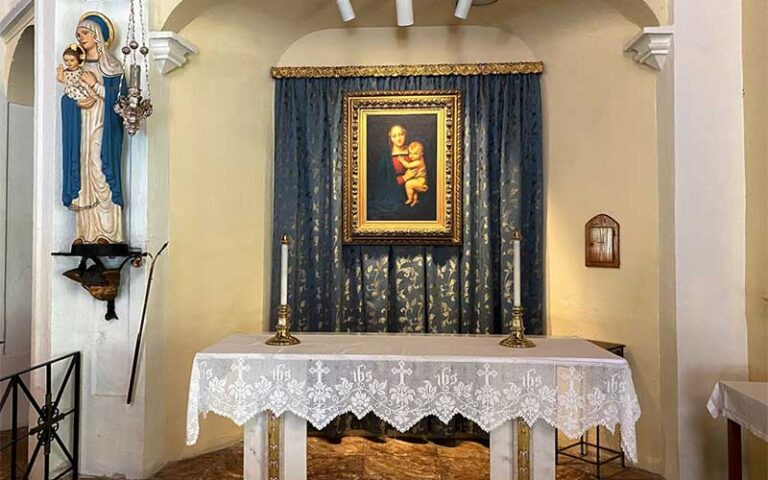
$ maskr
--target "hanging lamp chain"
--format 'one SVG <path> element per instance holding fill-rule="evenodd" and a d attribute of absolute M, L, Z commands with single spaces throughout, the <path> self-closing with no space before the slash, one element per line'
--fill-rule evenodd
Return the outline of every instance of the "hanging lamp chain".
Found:
<path fill-rule="evenodd" d="M 122 87 L 113 110 L 123 119 L 124 128 L 130 136 L 135 135 L 142 127 L 147 118 L 152 115 L 153 109 L 150 97 L 148 59 L 149 49 L 146 44 L 147 38 L 147 28 L 144 21 L 145 0 L 130 0 L 130 9 L 128 17 L 128 27 L 126 37 L 126 44 L 122 47 L 123 59 L 123 80 L 127 80 L 127 94 Z M 146 97 L 142 97 L 142 77 L 146 88 Z M 137 31 L 136 19 L 137 1 L 138 5 L 139 26 Z M 137 55 L 137 50 L 144 59 L 140 62 Z M 137 32 L 140 36 L 141 44 L 137 41 Z"/>

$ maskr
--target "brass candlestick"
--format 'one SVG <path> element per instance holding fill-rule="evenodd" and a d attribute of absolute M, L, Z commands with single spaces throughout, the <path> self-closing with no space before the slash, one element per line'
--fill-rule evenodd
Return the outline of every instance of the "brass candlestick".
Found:
<path fill-rule="evenodd" d="M 509 336 L 500 342 L 500 345 L 511 348 L 531 348 L 535 347 L 535 343 L 525 337 L 523 319 L 523 307 L 519 306 L 514 306 L 512 312 L 512 328 Z"/>
<path fill-rule="evenodd" d="M 299 344 L 301 341 L 290 333 L 290 318 L 291 314 L 289 305 L 281 304 L 278 308 L 278 322 L 275 335 L 266 341 L 266 345 L 277 346 L 287 346 Z"/>

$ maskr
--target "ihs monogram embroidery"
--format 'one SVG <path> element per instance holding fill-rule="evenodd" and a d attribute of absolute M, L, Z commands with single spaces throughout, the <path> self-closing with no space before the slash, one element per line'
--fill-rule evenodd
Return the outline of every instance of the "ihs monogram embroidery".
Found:
<path fill-rule="evenodd" d="M 457 414 L 472 420 L 485 430 L 490 431 L 510 420 L 520 418 L 530 425 L 541 419 L 572 438 L 597 425 L 612 427 L 621 425 L 623 446 L 629 458 L 634 460 L 636 452 L 635 423 L 641 414 L 627 363 L 586 363 L 576 366 L 555 361 L 491 363 L 372 359 L 359 360 L 339 359 L 285 360 L 214 354 L 194 363 L 188 415 L 188 443 L 194 443 L 199 429 L 198 413 L 216 412 L 242 425 L 256 415 L 269 409 L 278 416 L 288 411 L 311 422 L 316 428 L 322 428 L 339 415 L 350 412 L 360 418 L 371 412 L 403 432 L 425 417 L 433 415 L 445 423 Z"/>

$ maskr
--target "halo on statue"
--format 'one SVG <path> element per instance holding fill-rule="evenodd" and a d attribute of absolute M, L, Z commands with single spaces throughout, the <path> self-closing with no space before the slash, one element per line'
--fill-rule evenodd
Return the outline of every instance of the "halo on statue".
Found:
<path fill-rule="evenodd" d="M 81 15 L 78 23 L 82 22 L 83 20 L 90 19 L 95 21 L 100 24 L 102 24 L 106 27 L 108 34 L 103 36 L 107 37 L 104 42 L 106 48 L 110 48 L 115 38 L 115 30 L 114 25 L 110 19 L 102 13 L 94 11 L 90 11 Z"/>

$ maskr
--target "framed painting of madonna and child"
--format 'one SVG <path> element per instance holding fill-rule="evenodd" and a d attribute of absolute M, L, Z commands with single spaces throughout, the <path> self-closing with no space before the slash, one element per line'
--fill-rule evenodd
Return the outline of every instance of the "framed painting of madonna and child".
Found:
<path fill-rule="evenodd" d="M 461 245 L 462 192 L 462 138 L 461 96 L 458 91 L 398 91 L 394 92 L 347 92 L 344 96 L 343 235 L 345 244 L 438 245 Z"/>

